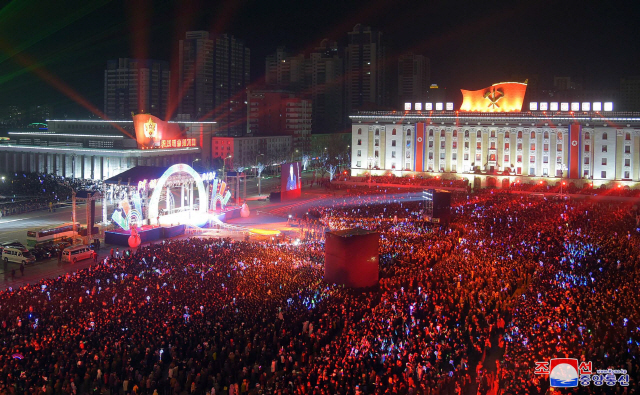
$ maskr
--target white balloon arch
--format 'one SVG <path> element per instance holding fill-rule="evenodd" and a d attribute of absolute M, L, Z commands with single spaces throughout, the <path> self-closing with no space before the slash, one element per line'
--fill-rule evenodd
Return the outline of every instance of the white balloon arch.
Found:
<path fill-rule="evenodd" d="M 202 226 L 207 220 L 207 206 L 208 200 L 207 195 L 207 191 L 204 186 L 201 176 L 190 166 L 186 164 L 177 164 L 168 168 L 157 182 L 149 203 L 149 217 L 151 221 L 158 217 L 158 209 L 163 187 L 170 176 L 177 173 L 183 172 L 192 176 L 196 183 L 198 188 L 200 201 L 198 210 L 193 213 L 197 214 L 190 218 L 191 225 Z"/>

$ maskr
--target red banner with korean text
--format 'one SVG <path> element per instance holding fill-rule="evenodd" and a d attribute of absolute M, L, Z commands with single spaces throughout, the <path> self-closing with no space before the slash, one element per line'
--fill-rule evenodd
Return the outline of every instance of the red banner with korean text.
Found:
<path fill-rule="evenodd" d="M 134 127 L 136 136 L 137 145 L 139 149 L 161 148 L 162 140 L 172 140 L 186 137 L 178 124 L 164 121 L 159 118 L 149 114 L 138 114 L 133 116 Z"/>

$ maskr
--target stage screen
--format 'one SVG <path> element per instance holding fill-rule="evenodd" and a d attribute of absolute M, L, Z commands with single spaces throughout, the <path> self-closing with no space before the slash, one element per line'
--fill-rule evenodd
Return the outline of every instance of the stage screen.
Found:
<path fill-rule="evenodd" d="M 300 162 L 294 162 L 292 163 L 287 163 L 282 165 L 281 182 L 281 198 L 284 202 L 284 200 L 293 199 L 297 198 L 301 196 L 301 183 Z"/>

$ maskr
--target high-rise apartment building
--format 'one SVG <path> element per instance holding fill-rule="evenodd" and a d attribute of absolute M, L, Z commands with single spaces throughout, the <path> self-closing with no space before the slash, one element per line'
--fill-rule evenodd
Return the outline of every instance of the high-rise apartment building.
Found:
<path fill-rule="evenodd" d="M 253 90 L 248 92 L 248 115 L 247 134 L 253 136 L 292 136 L 292 148 L 298 151 L 298 157 L 304 152 L 309 153 L 311 141 L 312 115 L 312 105 L 311 100 L 303 98 L 292 92 L 280 90 L 263 90 Z"/>
<path fill-rule="evenodd" d="M 398 108 L 402 108 L 403 103 L 412 103 L 424 101 L 428 93 L 430 85 L 430 59 L 422 55 L 406 54 L 400 57 L 398 61 Z"/>
<path fill-rule="evenodd" d="M 265 64 L 266 68 L 265 79 L 265 85 L 271 88 L 280 89 L 285 89 L 290 91 L 299 92 L 308 89 L 310 82 L 310 64 L 309 60 L 305 58 L 304 54 L 292 55 L 286 51 L 285 47 L 278 47 L 276 53 L 267 56 Z"/>
<path fill-rule="evenodd" d="M 355 110 L 388 105 L 388 96 L 386 83 L 385 64 L 386 56 L 382 38 L 382 33 L 369 27 L 357 24 L 352 31 L 348 33 L 348 43 L 346 55 L 347 105 L 349 114 Z"/>
<path fill-rule="evenodd" d="M 179 108 L 179 118 L 184 119 L 214 120 L 218 122 L 218 133 L 229 135 L 241 135 L 245 129 L 246 122 L 245 117 L 246 113 L 245 108 L 246 94 L 245 90 L 250 78 L 250 50 L 246 48 L 243 42 L 227 34 L 212 36 L 207 31 L 195 31 L 186 33 L 186 39 L 180 41 L 180 58 L 179 85 L 182 98 Z"/>
<path fill-rule="evenodd" d="M 313 106 L 313 133 L 328 133 L 344 130 L 346 118 L 345 113 L 344 60 L 336 42 L 325 39 L 310 55 L 311 71 L 311 91 Z"/>
<path fill-rule="evenodd" d="M 166 115 L 170 84 L 170 72 L 169 63 L 165 61 L 122 58 L 115 60 L 109 60 L 104 75 L 104 112 L 110 119 L 131 119 L 131 113 L 148 113 L 162 118 Z"/>
<path fill-rule="evenodd" d="M 228 136 L 239 136 L 243 134 L 246 128 L 246 88 L 250 80 L 250 50 L 246 48 L 243 41 L 237 39 L 230 35 L 225 34 L 214 37 L 213 66 L 214 96 L 214 104 L 213 119 L 218 122 L 217 129 L 219 134 L 224 134 Z"/>
<path fill-rule="evenodd" d="M 178 118 L 184 120 L 196 120 L 202 118 L 210 118 L 214 107 L 213 96 L 213 69 L 214 65 L 213 54 L 213 48 L 214 42 L 207 31 L 192 31 L 186 33 L 185 39 L 179 42 L 178 94 L 181 99 L 178 108 Z"/>

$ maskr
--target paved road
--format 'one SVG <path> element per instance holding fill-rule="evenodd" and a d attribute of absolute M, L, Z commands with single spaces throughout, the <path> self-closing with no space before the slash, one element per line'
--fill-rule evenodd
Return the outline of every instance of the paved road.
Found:
<path fill-rule="evenodd" d="M 4 217 L 0 218 L 0 242 L 15 241 L 17 240 L 26 245 L 26 232 L 30 229 L 36 229 L 48 226 L 61 224 L 67 222 L 71 222 L 72 218 L 72 212 L 71 207 L 58 208 L 55 212 L 49 212 L 45 210 Z M 78 222 L 86 223 L 85 207 L 82 205 L 77 210 Z M 96 212 L 102 213 L 97 208 Z M 101 211 L 101 205 L 97 205 L 99 208 Z"/>

